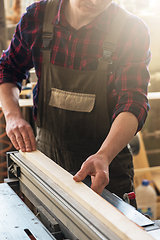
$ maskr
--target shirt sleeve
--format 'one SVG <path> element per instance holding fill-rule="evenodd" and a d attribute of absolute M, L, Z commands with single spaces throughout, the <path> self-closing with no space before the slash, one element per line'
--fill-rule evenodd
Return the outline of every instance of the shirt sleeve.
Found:
<path fill-rule="evenodd" d="M 3 52 L 3 53 L 0 60 L 0 83 L 3 83 L 8 82 L 16 84 L 19 89 L 21 90 L 22 84 L 23 79 L 27 79 L 29 75 L 29 70 L 33 67 L 32 52 L 32 47 L 36 38 L 35 34 L 34 33 L 35 21 L 36 12 L 38 12 L 38 10 L 35 3 L 28 7 L 28 8 L 26 13 L 21 17 L 20 21 L 17 25 L 13 37 L 7 50 Z M 39 19 L 37 19 L 38 23 Z"/>
<path fill-rule="evenodd" d="M 148 85 L 150 78 L 148 67 L 151 58 L 151 54 L 149 49 L 150 43 L 150 39 L 149 32 L 147 27 L 142 20 L 134 16 L 126 25 L 119 42 L 119 46 L 120 52 L 118 53 L 120 57 L 118 63 L 118 67 L 115 74 L 115 83 L 114 96 L 117 100 L 117 104 L 115 106 L 112 117 L 112 121 L 122 112 L 130 112 L 136 116 L 138 120 L 138 127 L 137 131 L 141 130 L 141 129 L 145 122 L 149 108 L 148 98 L 147 100 Z"/>

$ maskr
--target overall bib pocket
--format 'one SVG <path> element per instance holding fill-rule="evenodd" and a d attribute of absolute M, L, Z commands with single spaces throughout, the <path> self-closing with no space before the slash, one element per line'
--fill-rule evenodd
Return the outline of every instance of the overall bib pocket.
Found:
<path fill-rule="evenodd" d="M 91 112 L 93 109 L 95 104 L 95 100 L 96 96 L 93 94 L 87 94 L 71 92 L 61 90 L 54 88 L 52 88 L 51 91 L 51 96 L 49 104 L 51 106 L 66 110 L 74 111 L 79 112 Z"/>

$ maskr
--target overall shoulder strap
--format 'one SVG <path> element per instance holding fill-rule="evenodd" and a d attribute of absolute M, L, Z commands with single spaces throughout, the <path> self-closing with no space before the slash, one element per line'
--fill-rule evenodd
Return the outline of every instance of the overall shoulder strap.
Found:
<path fill-rule="evenodd" d="M 53 37 L 53 27 L 52 23 L 56 13 L 57 8 L 58 0 L 48 0 L 46 3 L 44 19 L 43 28 L 43 33 L 42 37 L 43 41 L 43 48 L 45 48 L 49 47 L 49 44 Z"/>
<path fill-rule="evenodd" d="M 125 24 L 127 20 L 131 14 L 126 10 L 122 8 L 120 8 L 112 23 L 110 33 L 108 34 L 107 35 L 103 43 L 102 47 L 103 51 L 103 55 L 102 56 L 99 60 L 98 70 L 104 70 L 106 71 L 108 67 L 108 64 L 112 64 L 111 56 L 113 52 L 115 52 L 117 48 L 118 41 Z"/>

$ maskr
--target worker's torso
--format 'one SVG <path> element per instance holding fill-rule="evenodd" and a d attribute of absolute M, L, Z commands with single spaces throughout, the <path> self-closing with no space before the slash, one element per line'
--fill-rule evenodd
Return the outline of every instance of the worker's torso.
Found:
<path fill-rule="evenodd" d="M 37 131 L 37 147 L 49 157 L 70 172 L 75 172 L 79 170 L 83 162 L 91 155 L 97 152 L 103 142 L 107 136 L 110 128 L 110 122 L 108 114 L 107 97 L 107 66 L 105 69 L 105 62 L 97 70 L 91 71 L 83 71 L 60 67 L 52 64 L 50 60 L 51 49 L 45 48 L 47 49 L 43 49 L 43 59 L 40 90 L 38 106 Z M 133 176 L 132 161 L 130 153 L 126 150 L 121 152 L 113 161 L 110 166 L 110 183 L 108 187 L 112 192 L 112 184 L 114 183 L 114 189 L 116 184 L 123 175 L 124 182 L 120 181 L 123 189 L 128 178 L 130 182 Z M 120 189 L 120 185 L 118 184 L 116 189 Z"/>

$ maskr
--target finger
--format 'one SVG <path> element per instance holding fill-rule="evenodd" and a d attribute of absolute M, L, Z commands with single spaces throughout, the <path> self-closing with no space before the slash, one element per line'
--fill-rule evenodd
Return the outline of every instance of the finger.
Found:
<path fill-rule="evenodd" d="M 20 149 L 24 152 L 25 151 L 25 147 L 21 134 L 18 132 L 12 132 L 12 133 L 8 135 L 11 140 L 11 142 L 12 142 L 14 147 L 18 150 L 20 150 Z"/>
<path fill-rule="evenodd" d="M 78 182 L 84 180 L 88 174 L 89 175 L 91 172 L 91 170 L 89 164 L 88 165 L 85 161 L 82 165 L 80 170 L 74 175 L 73 179 Z"/>
<path fill-rule="evenodd" d="M 24 152 L 26 151 L 25 142 L 24 144 L 23 138 L 20 132 L 18 131 L 17 130 L 14 134 L 16 138 L 16 140 L 18 144 L 18 146 L 19 146 L 21 151 Z"/>
<path fill-rule="evenodd" d="M 13 133 L 9 133 L 11 134 L 8 134 L 8 136 L 10 139 L 12 143 L 15 148 L 15 149 L 20 150 L 19 144 L 17 143 L 15 135 Z"/>
<path fill-rule="evenodd" d="M 77 182 L 79 182 L 85 179 L 85 177 L 83 178 L 81 174 L 82 173 L 77 172 L 73 177 L 73 180 Z"/>
<path fill-rule="evenodd" d="M 36 142 L 34 133 L 31 127 L 30 130 L 28 132 L 29 137 L 31 145 L 31 146 L 32 149 L 30 150 L 35 151 L 36 149 Z"/>
<path fill-rule="evenodd" d="M 91 175 L 91 184 L 94 180 L 95 176 Z"/>
<path fill-rule="evenodd" d="M 31 142 L 29 136 L 27 132 L 22 132 L 22 137 L 25 147 L 26 152 L 31 152 L 32 150 Z"/>
<path fill-rule="evenodd" d="M 25 145 L 26 152 L 30 152 L 34 150 L 36 150 L 36 144 L 34 134 L 32 128 L 31 129 L 30 125 L 26 126 L 21 128 L 23 129 L 20 129 L 23 140 L 23 141 Z"/>
<path fill-rule="evenodd" d="M 109 182 L 109 178 L 108 173 L 104 171 L 101 171 L 97 173 L 93 179 L 92 177 L 92 181 L 91 188 L 92 190 L 100 195 L 101 195 L 101 194 L 106 186 L 107 186 Z"/>

